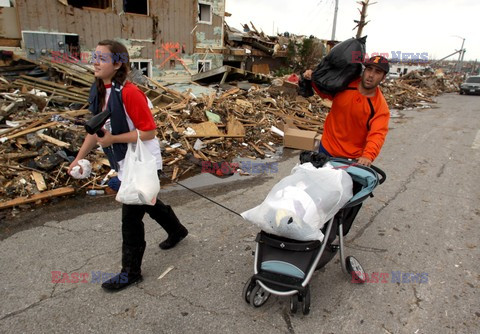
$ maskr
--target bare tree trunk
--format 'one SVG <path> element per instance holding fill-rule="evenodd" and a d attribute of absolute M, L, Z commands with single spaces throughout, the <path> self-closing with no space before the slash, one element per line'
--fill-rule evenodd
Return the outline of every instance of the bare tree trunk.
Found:
<path fill-rule="evenodd" d="M 363 28 L 369 21 L 366 21 L 367 13 L 367 8 L 369 5 L 369 0 L 366 0 L 358 2 L 362 7 L 361 11 L 359 8 L 360 16 L 360 21 L 355 21 L 357 20 L 353 21 L 358 25 L 354 27 L 353 30 L 358 27 L 356 38 L 360 38 L 362 36 Z"/>

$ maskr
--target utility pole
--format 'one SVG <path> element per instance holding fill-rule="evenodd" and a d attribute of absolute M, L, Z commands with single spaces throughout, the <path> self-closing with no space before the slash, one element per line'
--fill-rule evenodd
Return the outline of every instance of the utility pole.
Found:
<path fill-rule="evenodd" d="M 332 41 L 335 40 L 336 24 L 337 20 L 338 6 L 339 0 L 335 0 L 334 21 L 333 19 L 332 35 L 331 38 Z"/>
<path fill-rule="evenodd" d="M 461 57 L 459 66 L 459 70 L 462 71 L 464 57 L 465 51 L 464 47 L 465 37 L 462 42 L 462 46 L 461 48 L 462 52 L 461 53 Z"/>
<path fill-rule="evenodd" d="M 459 55 L 457 63 L 456 70 L 458 72 L 460 72 L 462 68 L 463 59 L 464 51 L 465 53 L 464 46 L 465 38 L 458 36 L 454 36 L 462 39 L 462 43 L 461 47 L 459 51 Z"/>

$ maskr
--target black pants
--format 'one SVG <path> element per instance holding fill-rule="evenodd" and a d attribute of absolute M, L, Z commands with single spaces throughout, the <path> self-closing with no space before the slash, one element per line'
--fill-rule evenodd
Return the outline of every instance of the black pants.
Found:
<path fill-rule="evenodd" d="M 174 234 L 183 228 L 183 227 L 170 206 L 157 199 L 155 206 L 143 205 L 131 205 L 123 204 L 122 209 L 122 227 L 123 247 L 143 247 L 145 244 L 145 235 L 143 219 L 145 212 L 160 225 L 169 235 Z"/>

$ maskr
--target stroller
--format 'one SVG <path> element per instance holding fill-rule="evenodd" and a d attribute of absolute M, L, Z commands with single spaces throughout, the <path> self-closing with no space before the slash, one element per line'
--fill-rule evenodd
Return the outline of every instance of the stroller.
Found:
<path fill-rule="evenodd" d="M 315 271 L 325 266 L 336 254 L 339 249 L 342 271 L 351 277 L 354 282 L 365 283 L 364 270 L 358 261 L 352 256 L 345 257 L 343 237 L 349 232 L 351 226 L 365 199 L 373 196 L 372 192 L 375 187 L 385 181 L 386 175 L 382 170 L 374 166 L 368 167 L 356 164 L 353 160 L 341 158 L 330 158 L 329 162 L 336 168 L 343 168 L 352 177 L 353 185 L 353 197 L 338 211 L 336 215 L 323 226 L 322 231 L 325 236 L 322 243 L 318 240 L 310 241 L 299 241 L 270 234 L 263 231 L 257 234 L 254 267 L 254 274 L 245 284 L 242 295 L 245 301 L 255 307 L 260 307 L 267 301 L 271 294 L 282 296 L 290 296 L 290 311 L 295 314 L 300 304 L 304 316 L 310 312 L 310 290 L 309 283 Z M 333 244 L 337 236 L 339 240 L 338 244 Z"/>

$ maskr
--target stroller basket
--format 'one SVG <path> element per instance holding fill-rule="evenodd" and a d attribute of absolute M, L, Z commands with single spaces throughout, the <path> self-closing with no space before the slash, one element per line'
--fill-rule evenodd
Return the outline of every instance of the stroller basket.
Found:
<path fill-rule="evenodd" d="M 256 240 L 258 244 L 258 257 L 262 261 L 256 265 L 259 272 L 266 272 L 283 275 L 301 280 L 304 279 L 321 245 L 320 240 L 303 242 L 271 235 L 262 231 L 257 236 Z"/>

